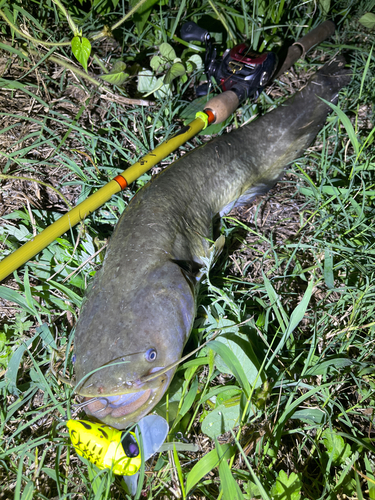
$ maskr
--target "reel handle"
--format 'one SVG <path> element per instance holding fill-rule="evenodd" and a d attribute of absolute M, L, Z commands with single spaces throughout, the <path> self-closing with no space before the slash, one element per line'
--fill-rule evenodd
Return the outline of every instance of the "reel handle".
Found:
<path fill-rule="evenodd" d="M 192 21 L 185 23 L 181 28 L 180 35 L 183 40 L 189 42 L 196 41 L 207 42 L 211 37 L 207 30 L 200 28 L 197 24 Z"/>

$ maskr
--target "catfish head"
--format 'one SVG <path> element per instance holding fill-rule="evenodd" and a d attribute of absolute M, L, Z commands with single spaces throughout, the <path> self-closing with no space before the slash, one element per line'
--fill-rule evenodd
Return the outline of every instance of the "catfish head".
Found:
<path fill-rule="evenodd" d="M 119 429 L 123 429 L 136 422 L 151 411 L 166 391 L 176 370 L 183 348 L 190 333 L 195 316 L 195 287 L 183 269 L 174 261 L 168 261 L 141 274 L 139 279 L 123 280 L 115 273 L 106 272 L 105 266 L 99 273 L 84 305 L 76 328 L 75 341 L 77 393 L 84 398 L 84 404 L 86 413 L 107 424 Z"/>

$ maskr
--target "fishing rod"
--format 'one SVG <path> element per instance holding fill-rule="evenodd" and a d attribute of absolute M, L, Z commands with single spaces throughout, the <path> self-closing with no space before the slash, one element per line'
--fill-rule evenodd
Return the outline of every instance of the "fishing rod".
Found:
<path fill-rule="evenodd" d="M 196 118 L 139 160 L 71 210 L 0 262 L 0 282 L 71 228 L 80 222 L 105 203 L 115 194 L 123 190 L 143 174 L 204 129 L 209 125 L 222 123 L 249 97 L 258 95 L 270 81 L 276 71 L 276 78 L 288 69 L 311 48 L 334 34 L 336 25 L 330 21 L 326 21 L 290 46 L 284 64 L 277 70 L 277 56 L 271 52 L 259 54 L 250 50 L 244 43 L 224 52 L 223 58 L 217 58 L 210 34 L 192 22 L 185 23 L 181 30 L 181 37 L 186 41 L 200 41 L 206 43 L 205 70 L 209 84 L 197 88 L 198 95 L 204 95 L 209 92 L 213 77 L 223 92 L 209 100 L 203 110 L 196 114 Z"/>

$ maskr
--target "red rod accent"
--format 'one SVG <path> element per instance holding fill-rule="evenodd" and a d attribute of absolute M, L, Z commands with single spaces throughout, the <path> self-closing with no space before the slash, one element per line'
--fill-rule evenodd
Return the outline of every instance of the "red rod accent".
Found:
<path fill-rule="evenodd" d="M 117 175 L 113 180 L 117 182 L 120 186 L 121 190 L 124 190 L 128 185 L 128 184 L 125 178 L 120 175 Z"/>
<path fill-rule="evenodd" d="M 208 123 L 209 125 L 215 122 L 216 117 L 215 116 L 213 112 L 209 109 L 205 109 L 204 112 L 207 114 L 208 118 Z"/>

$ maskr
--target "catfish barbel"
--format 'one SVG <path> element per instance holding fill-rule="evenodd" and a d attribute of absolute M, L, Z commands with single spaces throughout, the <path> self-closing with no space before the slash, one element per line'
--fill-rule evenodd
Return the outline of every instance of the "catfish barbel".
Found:
<path fill-rule="evenodd" d="M 82 308 L 75 334 L 76 375 L 79 386 L 77 393 L 85 398 L 85 411 L 99 420 L 118 429 L 122 429 L 137 421 L 152 410 L 168 388 L 192 328 L 196 312 L 196 297 L 202 267 L 214 248 L 212 222 L 215 217 L 229 212 L 235 205 L 247 203 L 254 196 L 271 188 L 282 175 L 284 167 L 300 156 L 311 143 L 324 124 L 330 109 L 320 98 L 336 103 L 339 90 L 351 80 L 348 71 L 344 69 L 345 61 L 339 57 L 319 70 L 305 87 L 276 109 L 253 122 L 226 135 L 221 136 L 185 155 L 154 178 L 133 198 L 121 217 L 110 240 L 103 266 L 96 276 Z"/>

